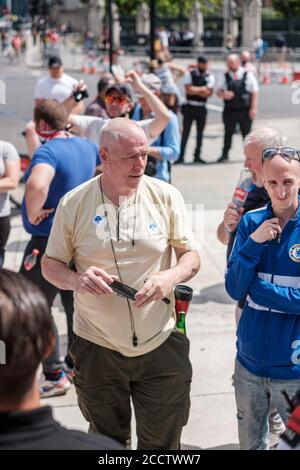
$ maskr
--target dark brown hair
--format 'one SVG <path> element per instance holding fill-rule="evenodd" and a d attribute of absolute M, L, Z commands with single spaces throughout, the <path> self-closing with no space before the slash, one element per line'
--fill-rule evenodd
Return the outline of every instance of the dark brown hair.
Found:
<path fill-rule="evenodd" d="M 43 100 L 39 103 L 38 103 L 34 109 L 34 121 L 38 122 L 42 119 L 48 124 L 51 130 L 62 130 L 66 127 L 68 115 L 63 105 L 56 100 L 46 99 L 48 100 Z"/>
<path fill-rule="evenodd" d="M 5 357 L 4 364 L 0 364 L 0 400 L 19 401 L 31 388 L 39 364 L 45 355 L 52 338 L 52 328 L 50 310 L 47 301 L 39 288 L 28 280 L 21 274 L 2 269 L 0 273 L 0 340 L 4 345 Z"/>

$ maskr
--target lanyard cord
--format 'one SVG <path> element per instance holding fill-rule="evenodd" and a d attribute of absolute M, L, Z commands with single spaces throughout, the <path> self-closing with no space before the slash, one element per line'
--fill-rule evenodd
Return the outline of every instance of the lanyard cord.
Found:
<path fill-rule="evenodd" d="M 104 212 L 107 222 L 108 231 L 110 240 L 111 249 L 112 251 L 115 264 L 120 281 L 123 283 L 123 281 L 116 256 L 114 246 L 112 239 L 110 227 L 108 217 L 108 213 L 106 209 L 102 188 L 102 185 L 101 178 L 100 176 L 99 182 L 101 194 L 102 201 L 104 209 Z M 129 313 L 131 327 L 132 333 L 132 343 L 135 348 L 138 344 L 138 339 L 136 335 L 134 319 L 130 303 L 128 298 L 126 297 Z M 135 244 L 134 240 L 134 236 L 136 221 L 136 214 L 135 212 L 134 224 L 132 244 L 133 247 Z M 137 192 L 135 195 L 134 203 L 136 204 L 136 198 Z"/>

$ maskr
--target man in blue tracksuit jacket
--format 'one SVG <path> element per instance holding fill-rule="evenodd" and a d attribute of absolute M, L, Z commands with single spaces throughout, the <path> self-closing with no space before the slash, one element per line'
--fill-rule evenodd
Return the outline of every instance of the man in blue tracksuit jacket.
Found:
<path fill-rule="evenodd" d="M 268 417 L 271 397 L 284 422 L 287 422 L 287 404 L 281 391 L 285 390 L 292 396 L 300 386 L 300 214 L 298 194 L 300 183 L 300 163 L 295 151 L 293 159 L 287 156 L 293 154 L 292 150 L 269 149 L 263 153 L 268 159 L 263 161 L 264 184 L 271 200 L 270 204 L 263 208 L 248 212 L 241 220 L 232 254 L 229 260 L 226 276 L 226 290 L 236 301 L 247 295 L 247 299 L 237 331 L 237 355 L 235 373 L 235 387 L 240 445 L 242 449 L 267 449 Z"/>

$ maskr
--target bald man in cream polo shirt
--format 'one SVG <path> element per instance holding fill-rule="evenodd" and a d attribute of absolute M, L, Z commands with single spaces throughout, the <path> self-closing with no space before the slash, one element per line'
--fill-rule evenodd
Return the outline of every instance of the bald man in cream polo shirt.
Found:
<path fill-rule="evenodd" d="M 198 272 L 200 264 L 199 256 L 196 250 L 182 196 L 175 187 L 144 175 L 148 146 L 146 134 L 135 122 L 118 117 L 108 123 L 101 133 L 100 145 L 103 174 L 70 192 L 60 201 L 43 261 L 43 275 L 57 287 L 74 290 L 75 302 L 74 332 L 76 336 L 70 351 L 75 363 L 75 381 L 79 405 L 93 432 L 109 435 L 129 448 L 131 436 L 130 424 L 131 420 L 130 396 L 135 410 L 139 449 L 179 449 L 181 432 L 188 419 L 190 402 L 189 396 L 192 371 L 189 359 L 189 340 L 175 329 L 173 289 L 175 285 L 189 280 Z M 138 290 L 134 303 L 113 293 L 110 285 L 116 278 Z M 75 262 L 77 274 L 67 268 L 71 258 Z M 173 249 L 178 261 L 171 267 Z M 168 305 L 161 300 L 166 296 L 172 301 Z"/>

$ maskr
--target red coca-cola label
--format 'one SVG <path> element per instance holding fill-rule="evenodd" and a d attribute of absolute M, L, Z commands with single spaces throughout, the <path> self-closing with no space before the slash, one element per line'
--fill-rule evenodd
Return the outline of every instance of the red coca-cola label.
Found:
<path fill-rule="evenodd" d="M 247 197 L 248 192 L 244 189 L 240 188 L 236 188 L 233 195 L 233 199 L 235 199 L 241 201 L 243 203 L 244 203 Z"/>

